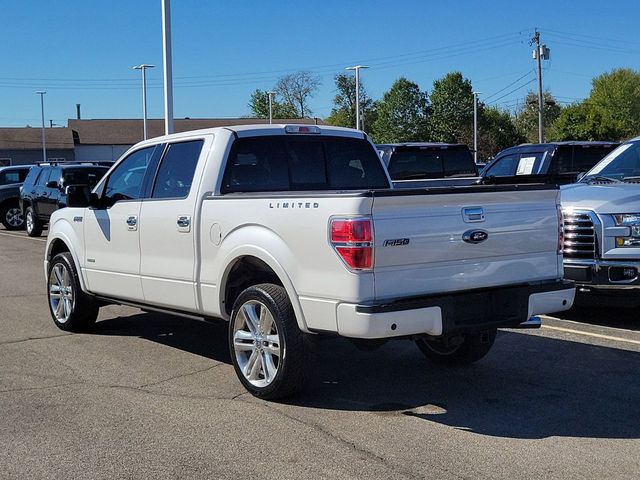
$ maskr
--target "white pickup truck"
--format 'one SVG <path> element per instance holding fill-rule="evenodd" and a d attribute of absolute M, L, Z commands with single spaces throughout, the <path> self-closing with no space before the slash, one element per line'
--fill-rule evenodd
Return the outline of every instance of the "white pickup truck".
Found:
<path fill-rule="evenodd" d="M 264 398 L 283 397 L 301 389 L 308 370 L 308 340 L 314 335 L 339 335 L 373 343 L 396 337 L 414 338 L 426 356 L 442 364 L 467 364 L 484 356 L 493 344 L 497 328 L 536 325 L 529 317 L 571 308 L 575 291 L 573 284 L 562 280 L 562 233 L 558 188 L 538 185 L 475 186 L 395 191 L 371 141 L 361 132 L 349 129 L 299 125 L 258 125 L 202 130 L 160 137 L 135 145 L 116 163 L 90 194 L 80 187 L 68 187 L 68 207 L 55 212 L 51 220 L 44 264 L 51 315 L 58 328 L 79 331 L 95 322 L 100 305 L 118 303 L 194 317 L 228 319 L 231 357 L 240 382 L 253 394 Z"/>

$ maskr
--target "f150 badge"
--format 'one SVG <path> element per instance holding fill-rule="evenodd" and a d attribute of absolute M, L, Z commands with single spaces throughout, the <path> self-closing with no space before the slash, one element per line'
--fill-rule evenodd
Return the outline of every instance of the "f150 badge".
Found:
<path fill-rule="evenodd" d="M 384 240 L 383 245 L 384 247 L 393 246 L 404 246 L 409 244 L 411 239 L 407 238 L 401 238 L 399 239 L 390 239 Z"/>
<path fill-rule="evenodd" d="M 463 233 L 462 238 L 464 242 L 473 244 L 477 244 L 483 242 L 487 239 L 489 235 L 486 231 L 482 230 L 470 230 Z"/>

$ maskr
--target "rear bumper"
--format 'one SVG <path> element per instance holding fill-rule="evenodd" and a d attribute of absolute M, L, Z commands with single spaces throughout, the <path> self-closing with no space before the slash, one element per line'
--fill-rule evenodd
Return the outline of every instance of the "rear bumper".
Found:
<path fill-rule="evenodd" d="M 339 304 L 337 310 L 337 326 L 339 335 L 356 338 L 387 338 L 411 335 L 427 334 L 433 336 L 445 336 L 472 332 L 501 327 L 516 327 L 532 316 L 566 310 L 572 307 L 575 294 L 574 282 L 564 281 L 546 281 L 510 286 L 473 290 L 440 295 L 396 299 L 372 305 Z"/>
<path fill-rule="evenodd" d="M 591 260 L 564 260 L 564 272 L 565 278 L 575 281 L 580 289 L 587 290 L 591 288 L 603 290 L 636 290 L 640 289 L 640 261 L 632 261 L 619 260 L 613 261 Z"/>

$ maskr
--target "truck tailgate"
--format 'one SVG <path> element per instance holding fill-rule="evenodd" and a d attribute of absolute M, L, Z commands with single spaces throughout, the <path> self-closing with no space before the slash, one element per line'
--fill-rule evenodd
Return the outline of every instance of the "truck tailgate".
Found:
<path fill-rule="evenodd" d="M 498 186 L 476 186 L 419 190 L 395 190 L 375 192 L 372 207 L 375 240 L 374 275 L 376 299 L 388 299 L 547 280 L 561 277 L 561 258 L 558 254 L 558 226 L 557 207 L 560 192 L 554 187 L 535 185 L 502 185 Z"/>

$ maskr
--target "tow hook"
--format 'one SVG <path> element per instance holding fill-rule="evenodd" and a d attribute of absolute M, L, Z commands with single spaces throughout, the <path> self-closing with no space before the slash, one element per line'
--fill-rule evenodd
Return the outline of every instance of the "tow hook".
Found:
<path fill-rule="evenodd" d="M 526 321 L 519 324 L 519 325 L 513 328 L 522 329 L 533 329 L 540 328 L 541 326 L 541 318 L 537 316 L 532 316 Z"/>

